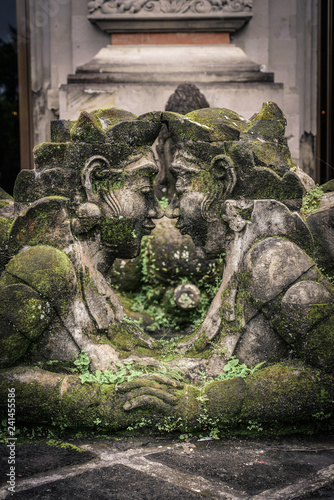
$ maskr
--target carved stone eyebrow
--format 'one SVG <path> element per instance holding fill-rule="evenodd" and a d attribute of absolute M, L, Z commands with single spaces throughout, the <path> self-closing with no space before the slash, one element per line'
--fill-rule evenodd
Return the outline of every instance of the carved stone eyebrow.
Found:
<path fill-rule="evenodd" d="M 170 167 L 170 170 L 178 174 L 187 173 L 199 173 L 201 170 L 197 167 L 195 165 L 191 164 L 184 162 L 186 163 L 177 162 L 179 163 L 172 163 Z"/>
<path fill-rule="evenodd" d="M 128 172 L 130 171 L 131 172 L 141 170 L 147 170 L 151 172 L 156 172 L 156 174 L 159 170 L 159 168 L 152 162 L 145 160 L 146 161 L 138 165 L 130 165 L 126 167 L 125 168 L 124 170 Z"/>

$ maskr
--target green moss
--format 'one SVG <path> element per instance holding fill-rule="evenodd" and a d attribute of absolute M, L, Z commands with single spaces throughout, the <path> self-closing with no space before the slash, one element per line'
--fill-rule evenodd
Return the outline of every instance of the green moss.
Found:
<path fill-rule="evenodd" d="M 229 419 L 234 416 L 238 416 L 242 406 L 246 392 L 246 384 L 244 379 L 240 377 L 236 377 L 228 380 L 213 382 L 206 387 L 205 386 L 204 392 L 208 399 L 206 405 L 208 412 L 211 417 L 227 418 Z"/>
<path fill-rule="evenodd" d="M 51 196 L 40 199 L 36 203 L 28 209 L 24 215 L 17 218 L 14 223 L 11 230 L 9 247 L 11 254 L 17 253 L 19 249 L 26 245 L 32 246 L 40 244 L 51 244 L 51 246 L 62 245 L 62 237 L 56 234 L 59 229 L 60 223 L 64 221 L 66 216 L 64 211 L 67 207 L 69 199 L 59 196 Z M 63 220 L 60 219 L 62 215 Z"/>
<path fill-rule="evenodd" d="M 88 383 L 82 384 L 77 375 L 72 375 L 65 378 L 62 384 L 62 391 L 61 404 L 62 412 L 66 418 L 70 421 L 72 425 L 88 426 L 92 426 L 94 422 L 99 415 L 100 395 L 100 386 L 96 383 Z"/>
<path fill-rule="evenodd" d="M 63 314 L 67 311 L 76 288 L 76 275 L 73 265 L 68 257 L 61 251 L 49 246 L 38 245 L 38 246 L 31 247 L 15 256 L 9 263 L 6 268 L 6 273 L 18 281 L 29 285 L 35 290 L 50 301 L 59 312 Z"/>
<path fill-rule="evenodd" d="M 312 189 L 305 194 L 302 201 L 302 206 L 301 211 L 300 211 L 303 216 L 307 216 L 315 211 L 319 208 L 320 204 L 321 198 L 324 194 L 324 192 L 321 187 L 318 185 L 313 189 Z"/>
<path fill-rule="evenodd" d="M 64 164 L 67 151 L 71 143 L 45 143 L 47 142 L 35 146 L 33 151 L 34 159 L 35 166 L 36 170 L 42 170 L 47 165 L 49 168 L 56 167 L 59 165 Z M 17 202 L 16 194 L 14 190 L 14 197 Z M 34 176 L 33 172 L 29 173 Z M 19 174 L 22 175 L 22 172 Z"/>
<path fill-rule="evenodd" d="M 131 234 L 133 230 L 133 226 L 132 222 L 126 219 L 112 218 L 105 218 L 101 223 L 101 238 L 102 242 L 107 244 L 111 244 L 116 247 L 126 244 L 127 242 L 131 242 L 133 238 Z"/>
<path fill-rule="evenodd" d="M 48 424 L 60 415 L 60 388 L 63 375 L 50 374 L 50 373 L 36 368 L 16 367 L 9 370 L 3 371 L 0 378 L 0 402 L 7 403 L 8 387 L 15 388 L 16 420 L 17 424 L 27 423 L 36 424 L 37 421 L 39 425 Z M 2 414 L 7 414 L 8 410 Z"/>
<path fill-rule="evenodd" d="M 236 208 L 236 210 L 244 220 L 252 221 L 251 220 L 253 210 L 253 208 L 248 209 L 244 209 Z"/>
<path fill-rule="evenodd" d="M 5 265 L 9 259 L 8 246 L 9 238 L 9 234 L 12 226 L 12 222 L 8 219 L 2 218 L 0 216 L 0 271 L 4 269 Z"/>
<path fill-rule="evenodd" d="M 0 319 L 0 329 L 1 333 L 0 340 L 0 367 L 10 367 L 24 355 L 30 347 L 30 341 L 21 334 L 17 330 L 13 325 L 1 318 Z"/>
<path fill-rule="evenodd" d="M 141 348 L 145 350 L 146 354 L 153 352 L 148 348 L 146 343 L 137 336 L 131 331 L 131 327 L 125 323 L 115 323 L 109 327 L 108 332 L 108 337 L 115 348 L 121 350 L 119 351 L 133 352 Z M 142 332 L 142 336 L 150 338 Z"/>
<path fill-rule="evenodd" d="M 333 398 L 333 388 L 330 377 L 326 377 L 318 371 L 306 367 L 301 364 L 289 365 L 277 364 L 264 369 L 245 379 L 246 385 L 246 395 L 240 413 L 240 418 L 257 418 L 263 421 L 270 421 L 274 420 L 283 421 L 288 421 L 293 418 L 296 421 L 305 419 L 313 414 L 316 408 L 328 407 L 328 403 L 324 403 L 322 395 L 324 389 L 331 387 L 330 393 Z"/>
<path fill-rule="evenodd" d="M 203 351 L 207 345 L 208 340 L 204 332 L 203 332 L 194 344 L 194 347 L 195 349 L 198 353 Z"/>
<path fill-rule="evenodd" d="M 309 332 L 307 336 L 305 350 L 306 357 L 310 362 L 327 370 L 334 370 L 334 359 L 333 355 L 334 349 L 334 316 L 326 319 Z"/>
<path fill-rule="evenodd" d="M 50 318 L 50 309 L 44 300 L 42 300 L 39 294 L 26 285 L 20 284 L 14 284 L 0 289 L 0 318 L 14 327 L 16 331 L 22 334 L 30 340 L 38 338 L 45 329 L 49 322 Z"/>
<path fill-rule="evenodd" d="M 47 445 L 58 448 L 59 449 L 63 449 L 72 450 L 80 453 L 85 452 L 87 451 L 71 443 L 66 442 L 55 439 L 48 439 L 45 441 Z"/>

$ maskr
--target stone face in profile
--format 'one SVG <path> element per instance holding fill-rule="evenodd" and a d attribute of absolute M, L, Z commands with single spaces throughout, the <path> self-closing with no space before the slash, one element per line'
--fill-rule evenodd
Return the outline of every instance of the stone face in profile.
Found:
<path fill-rule="evenodd" d="M 302 198 L 312 181 L 292 163 L 284 134 L 285 118 L 275 103 L 267 103 L 257 115 L 248 120 L 227 109 L 201 109 L 184 116 L 169 112 L 156 112 L 137 117 L 126 111 L 111 109 L 82 114 L 75 123 L 66 122 L 52 132 L 61 142 L 39 145 L 35 150 L 35 171 L 21 171 L 15 186 L 13 201 L 1 191 L 0 225 L 1 263 L 0 292 L 1 363 L 0 392 L 4 397 L 9 386 L 16 389 L 20 421 L 34 422 L 39 410 L 45 423 L 62 411 L 70 425 L 94 426 L 97 419 L 112 429 L 124 428 L 136 421 L 139 408 L 141 417 L 171 418 L 177 428 L 198 428 L 203 413 L 214 419 L 215 425 L 222 428 L 229 422 L 256 419 L 298 421 L 315 413 L 332 411 L 334 395 L 331 374 L 334 367 L 334 287 L 316 264 L 316 258 L 326 265 L 326 242 L 331 242 L 331 229 L 325 230 L 334 210 L 330 196 L 307 220 L 300 212 Z M 168 217 L 177 219 L 180 232 L 191 236 L 201 256 L 224 259 L 225 266 L 220 287 L 201 325 L 167 352 L 126 317 L 123 306 L 108 282 L 109 271 L 116 257 L 127 259 L 138 255 L 142 237 L 150 233 L 162 213 L 153 193 L 153 180 L 157 170 L 151 148 L 163 124 L 168 130 L 176 152 L 169 168 L 176 179 L 176 196 L 165 212 Z M 196 289 L 182 282 L 176 301 L 188 311 L 199 298 Z M 237 356 L 249 375 L 222 381 L 222 375 L 238 364 Z M 218 380 L 199 388 L 202 373 L 207 377 L 219 376 Z M 250 367 L 258 363 L 266 363 L 264 368 L 254 374 Z M 176 367 L 186 379 L 182 383 L 174 377 Z M 78 365 L 82 372 L 80 376 L 67 370 Z M 56 366 L 55 372 L 36 368 L 36 364 L 44 367 Z M 321 242 L 317 240 L 316 229 L 321 226 Z"/>

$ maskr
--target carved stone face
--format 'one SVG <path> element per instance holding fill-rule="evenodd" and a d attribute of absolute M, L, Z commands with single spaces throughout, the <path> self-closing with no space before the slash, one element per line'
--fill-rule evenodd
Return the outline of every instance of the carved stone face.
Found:
<path fill-rule="evenodd" d="M 228 226 L 224 221 L 219 210 L 219 205 L 216 193 L 220 186 L 223 191 L 223 186 L 214 176 L 210 171 L 204 171 L 197 168 L 195 164 L 189 163 L 189 159 L 185 160 L 181 155 L 177 155 L 174 160 L 170 168 L 171 172 L 176 179 L 176 194 L 166 215 L 172 218 L 178 217 L 176 226 L 182 234 L 187 234 L 191 236 L 196 247 L 198 254 L 203 258 L 214 258 L 224 249 L 225 243 L 225 237 Z"/>
<path fill-rule="evenodd" d="M 154 195 L 153 188 L 153 181 L 156 174 L 157 168 L 148 154 L 138 159 L 130 159 L 127 166 L 120 174 L 105 178 L 100 181 L 96 179 L 96 184 L 99 194 L 99 205 L 101 209 L 102 219 L 100 224 L 102 244 L 110 250 L 114 257 L 132 258 L 139 254 L 142 236 L 150 234 L 155 225 L 151 219 L 162 217 L 161 209 Z"/>

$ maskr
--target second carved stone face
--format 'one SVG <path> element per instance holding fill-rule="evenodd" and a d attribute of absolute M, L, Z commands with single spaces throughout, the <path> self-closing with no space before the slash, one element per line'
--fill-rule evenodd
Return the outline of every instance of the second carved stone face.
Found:
<path fill-rule="evenodd" d="M 223 191 L 223 186 L 217 181 L 209 170 L 201 170 L 196 167 L 196 159 L 192 158 L 193 162 L 189 162 L 189 158 L 184 157 L 180 154 L 175 157 L 170 169 L 173 175 L 176 179 L 176 195 L 171 203 L 166 215 L 172 218 L 178 218 L 176 226 L 182 234 L 189 234 L 193 240 L 199 255 L 204 258 L 214 258 L 224 250 L 226 232 L 228 227 L 221 215 L 219 200 L 217 194 L 219 190 Z"/>

